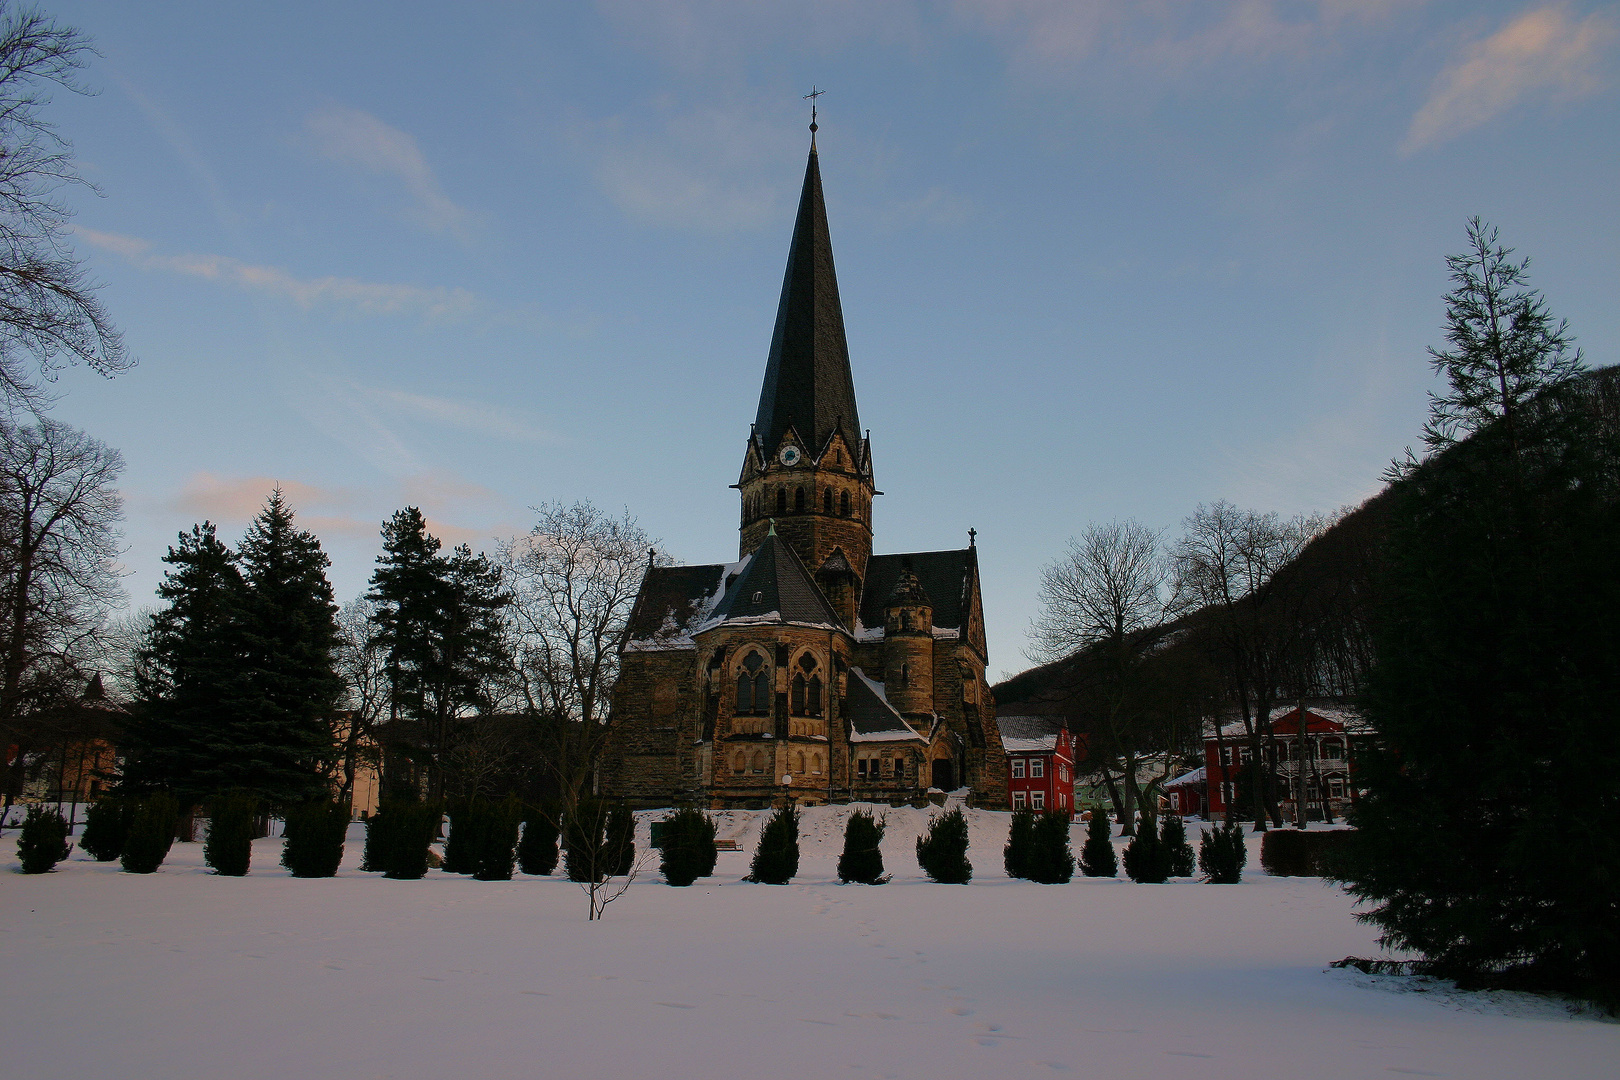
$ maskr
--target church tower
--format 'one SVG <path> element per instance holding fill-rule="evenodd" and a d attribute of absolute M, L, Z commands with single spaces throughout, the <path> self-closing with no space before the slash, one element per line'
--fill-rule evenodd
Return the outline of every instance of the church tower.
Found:
<path fill-rule="evenodd" d="M 813 137 L 760 399 L 737 488 L 741 496 L 740 554 L 747 555 L 758 548 L 772 528 L 813 574 L 846 627 L 853 629 L 872 548 L 872 502 L 875 495 L 869 442 L 860 429 L 816 150 Z"/>

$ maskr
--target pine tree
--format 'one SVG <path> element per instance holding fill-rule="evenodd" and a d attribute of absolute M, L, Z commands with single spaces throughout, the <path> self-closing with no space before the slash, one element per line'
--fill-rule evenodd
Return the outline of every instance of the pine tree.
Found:
<path fill-rule="evenodd" d="M 1242 826 L 1233 818 L 1223 825 L 1204 831 L 1200 844 L 1198 858 L 1199 869 L 1205 874 L 1209 883 L 1224 884 L 1240 884 L 1242 871 L 1247 859 L 1247 855 Z"/>
<path fill-rule="evenodd" d="M 634 815 L 624 803 L 614 805 L 608 816 L 606 830 L 611 875 L 620 876 L 629 874 L 634 867 L 635 851 L 634 837 L 635 825 Z"/>
<path fill-rule="evenodd" d="M 79 847 L 95 860 L 104 862 L 116 860 L 122 855 L 129 824 L 131 808 L 127 800 L 105 796 L 88 807 L 84 826 L 79 839 Z"/>
<path fill-rule="evenodd" d="M 312 800 L 287 809 L 284 830 L 285 841 L 281 861 L 294 878 L 334 877 L 341 863 L 350 816 L 350 807 L 345 803 L 326 800 Z"/>
<path fill-rule="evenodd" d="M 957 808 L 935 817 L 931 820 L 926 834 L 917 839 L 916 848 L 919 865 L 932 880 L 939 883 L 967 884 L 972 878 L 972 867 L 967 856 L 969 841 L 967 822 L 961 809 Z"/>
<path fill-rule="evenodd" d="M 235 791 L 217 797 L 211 802 L 208 833 L 204 845 L 205 863 L 218 874 L 224 876 L 246 876 L 251 862 L 251 849 L 259 807 L 258 799 L 252 793 Z"/>
<path fill-rule="evenodd" d="M 884 874 L 884 865 L 880 846 L 887 824 L 867 810 L 855 810 L 850 816 L 846 824 L 843 850 L 838 863 L 838 876 L 842 883 L 853 882 L 872 885 L 881 884 L 889 880 Z"/>
<path fill-rule="evenodd" d="M 1164 883 L 1169 875 L 1169 859 L 1160 842 L 1158 831 L 1153 826 L 1151 818 L 1142 822 L 1134 837 L 1124 850 L 1123 861 L 1127 876 L 1135 883 Z"/>
<path fill-rule="evenodd" d="M 558 848 L 560 808 L 552 803 L 529 807 L 523 819 L 522 835 L 516 852 L 521 872 L 527 875 L 549 875 L 556 869 L 559 856 Z"/>
<path fill-rule="evenodd" d="M 1048 811 L 1035 820 L 1030 837 L 1030 851 L 1027 878 L 1042 885 L 1066 883 L 1072 879 L 1075 863 L 1070 844 L 1070 816 L 1064 811 Z"/>
<path fill-rule="evenodd" d="M 1195 853 L 1187 838 L 1184 822 L 1178 815 L 1168 814 L 1161 821 L 1159 841 L 1169 877 L 1191 877 L 1194 872 Z"/>
<path fill-rule="evenodd" d="M 522 806 L 514 799 L 506 799 L 499 802 L 484 805 L 480 840 L 472 873 L 475 879 L 484 881 L 509 880 L 513 877 L 519 829 L 522 818 Z"/>
<path fill-rule="evenodd" d="M 37 804 L 28 808 L 19 836 L 16 850 L 21 864 L 21 872 L 25 874 L 40 874 L 52 871 L 58 862 L 68 857 L 71 849 L 67 839 L 69 828 L 58 809 Z"/>
<path fill-rule="evenodd" d="M 1009 829 L 1009 840 L 1004 849 L 1004 870 L 1009 878 L 1021 879 L 1030 877 L 1029 866 L 1034 843 L 1035 815 L 1027 811 L 1018 811 L 1013 814 Z"/>
<path fill-rule="evenodd" d="M 796 809 L 789 806 L 776 810 L 763 827 L 751 864 L 748 880 L 759 883 L 781 885 L 788 884 L 797 872 L 799 861 L 799 817 Z"/>
<path fill-rule="evenodd" d="M 669 885 L 676 886 L 690 886 L 696 878 L 712 874 L 716 858 L 715 826 L 712 820 L 701 811 L 693 808 L 680 808 L 663 821 L 660 870 Z"/>
<path fill-rule="evenodd" d="M 1111 825 L 1107 814 L 1099 809 L 1092 811 L 1086 839 L 1080 857 L 1080 867 L 1084 875 L 1090 877 L 1116 877 L 1118 872 L 1118 862 L 1111 838 Z"/>
<path fill-rule="evenodd" d="M 160 792 L 138 800 L 133 805 L 121 860 L 122 869 L 129 873 L 147 874 L 155 872 L 165 859 L 172 844 L 178 817 L 178 804 L 170 794 Z"/>

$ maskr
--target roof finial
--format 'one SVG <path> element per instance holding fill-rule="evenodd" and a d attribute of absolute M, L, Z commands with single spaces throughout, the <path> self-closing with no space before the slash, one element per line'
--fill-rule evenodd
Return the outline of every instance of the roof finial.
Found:
<path fill-rule="evenodd" d="M 970 542 L 970 548 L 976 548 L 976 529 L 971 527 L 968 531 Z"/>
<path fill-rule="evenodd" d="M 826 92 L 819 90 L 813 85 L 811 92 L 803 97 L 812 102 L 812 119 L 809 129 L 812 135 L 811 149 L 813 153 L 816 149 L 815 136 L 818 129 L 816 99 Z"/>

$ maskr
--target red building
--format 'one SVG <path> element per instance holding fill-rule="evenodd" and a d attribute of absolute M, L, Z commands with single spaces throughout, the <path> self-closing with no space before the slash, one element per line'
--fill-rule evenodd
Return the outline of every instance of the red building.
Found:
<path fill-rule="evenodd" d="M 1062 718 L 1031 716 L 1008 716 L 997 719 L 1006 758 L 1010 808 L 1016 810 L 1074 812 L 1075 763 L 1085 757 L 1084 740 L 1070 733 Z"/>
<path fill-rule="evenodd" d="M 1356 796 L 1351 782 L 1356 751 L 1371 742 L 1375 733 L 1358 715 L 1347 711 L 1322 708 L 1306 708 L 1303 740 L 1298 706 L 1274 709 L 1270 719 L 1277 749 L 1269 764 L 1274 767 L 1279 785 L 1279 798 L 1284 819 L 1294 819 L 1299 799 L 1305 798 L 1308 818 L 1321 819 L 1325 798 L 1328 810 L 1337 818 L 1344 816 Z M 1223 816 L 1237 793 L 1237 786 L 1253 752 L 1241 721 L 1223 725 L 1218 736 L 1211 730 L 1204 739 L 1205 759 L 1205 817 Z M 1193 786 L 1190 782 L 1180 789 L 1190 801 Z"/>

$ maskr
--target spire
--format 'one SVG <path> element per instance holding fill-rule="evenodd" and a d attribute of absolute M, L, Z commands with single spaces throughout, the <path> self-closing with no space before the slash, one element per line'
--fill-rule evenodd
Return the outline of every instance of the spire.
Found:
<path fill-rule="evenodd" d="M 840 426 L 852 445 L 861 437 L 816 149 L 812 141 L 755 427 L 767 455 L 774 453 L 787 429 L 793 428 L 812 454 L 819 452 L 834 429 Z"/>

